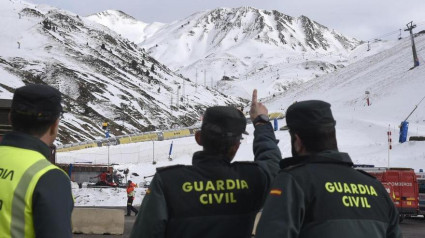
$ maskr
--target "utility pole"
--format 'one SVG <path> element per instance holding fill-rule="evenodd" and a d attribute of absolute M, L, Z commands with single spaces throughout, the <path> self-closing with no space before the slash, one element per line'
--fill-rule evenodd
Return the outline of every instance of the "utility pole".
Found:
<path fill-rule="evenodd" d="M 405 31 L 409 31 L 410 33 L 411 40 L 412 44 L 413 58 L 414 64 L 413 68 L 419 66 L 419 62 L 416 51 L 414 39 L 412 31 L 416 26 L 415 24 L 414 26 L 412 21 L 407 24 L 406 23 L 407 29 L 403 30 Z"/>
<path fill-rule="evenodd" d="M 390 125 L 389 125 L 387 133 L 388 137 L 388 146 L 389 144 L 388 151 L 387 167 L 388 169 L 390 166 L 390 151 L 392 148 L 392 141 L 391 134 Z"/>
<path fill-rule="evenodd" d="M 153 156 L 152 159 L 152 163 L 154 166 L 157 162 L 155 160 L 155 142 L 156 141 L 152 140 L 152 144 L 153 142 L 152 147 L 153 145 L 152 150 L 153 154 L 151 155 Z"/>
<path fill-rule="evenodd" d="M 206 69 L 204 69 L 204 86 L 206 87 L 207 86 L 206 79 L 206 72 L 207 74 Z"/>
<path fill-rule="evenodd" d="M 107 165 L 107 169 L 109 172 L 110 162 L 110 143 L 108 140 L 107 144 L 108 152 L 107 160 L 108 159 Z"/>
<path fill-rule="evenodd" d="M 177 92 L 177 96 L 176 107 L 179 107 L 179 103 L 180 97 L 179 92 L 180 94 L 180 87 L 178 87 Z"/>
<path fill-rule="evenodd" d="M 182 96 L 184 100 L 185 94 L 185 79 L 183 79 L 182 93 Z"/>
<path fill-rule="evenodd" d="M 122 125 L 123 129 L 121 130 L 124 130 L 124 122 L 126 114 L 125 114 L 127 110 L 127 105 L 125 104 L 121 104 L 121 110 L 122 108 L 121 115 Z"/>

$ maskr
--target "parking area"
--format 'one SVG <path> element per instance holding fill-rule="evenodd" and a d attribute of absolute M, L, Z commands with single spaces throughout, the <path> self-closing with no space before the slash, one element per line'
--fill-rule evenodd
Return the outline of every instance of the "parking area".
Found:
<path fill-rule="evenodd" d="M 416 217 L 412 218 L 404 219 L 402 223 L 401 224 L 401 228 L 403 236 L 403 238 L 417 238 L 424 237 L 425 235 L 425 218 L 423 217 Z"/>

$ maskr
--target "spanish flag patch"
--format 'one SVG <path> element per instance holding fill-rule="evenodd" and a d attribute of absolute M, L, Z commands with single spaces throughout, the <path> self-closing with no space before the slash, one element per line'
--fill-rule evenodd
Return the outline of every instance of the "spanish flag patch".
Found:
<path fill-rule="evenodd" d="M 282 190 L 280 189 L 271 189 L 270 191 L 270 195 L 280 196 L 282 194 Z"/>

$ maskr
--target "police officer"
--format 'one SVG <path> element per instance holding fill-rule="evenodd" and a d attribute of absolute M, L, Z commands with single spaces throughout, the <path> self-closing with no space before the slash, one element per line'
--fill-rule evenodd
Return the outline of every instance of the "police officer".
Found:
<path fill-rule="evenodd" d="M 250 237 L 255 217 L 258 211 L 262 206 L 269 187 L 279 168 L 278 164 L 281 158 L 272 126 L 267 117 L 268 113 L 266 107 L 257 101 L 257 91 L 254 89 L 250 116 L 255 126 L 253 150 L 255 155 L 254 162 L 231 162 L 239 148 L 241 137 L 246 127 L 246 119 L 242 112 L 233 107 L 221 106 L 210 107 L 205 111 L 201 128 L 195 135 L 196 142 L 204 149 L 193 154 L 192 166 L 179 165 L 158 169 L 144 198 L 130 237 L 134 238 L 143 237 L 183 237 L 187 238 L 232 237 Z"/>
<path fill-rule="evenodd" d="M 257 231 L 256 238 L 263 238 L 285 237 L 289 238 L 304 237 L 350 238 L 355 237 L 401 237 L 398 222 L 398 213 L 387 192 L 379 181 L 364 172 L 358 171 L 352 168 L 353 164 L 348 154 L 338 151 L 335 133 L 335 121 L 328 103 L 316 100 L 298 102 L 290 106 L 287 110 L 286 119 L 289 130 L 293 157 L 282 160 L 280 164 L 282 169 L 274 181 L 264 207 Z"/>
<path fill-rule="evenodd" d="M 53 144 L 58 132 L 59 117 L 62 112 L 61 95 L 59 91 L 49 86 L 43 85 L 29 85 L 16 89 L 14 94 L 9 116 L 13 130 L 11 133 L 5 135 L 0 145 L 0 237 L 59 237 L 63 238 L 72 237 L 71 222 L 71 215 L 73 208 L 70 180 L 64 171 L 53 165 L 47 159 L 51 153 L 49 146 Z"/>

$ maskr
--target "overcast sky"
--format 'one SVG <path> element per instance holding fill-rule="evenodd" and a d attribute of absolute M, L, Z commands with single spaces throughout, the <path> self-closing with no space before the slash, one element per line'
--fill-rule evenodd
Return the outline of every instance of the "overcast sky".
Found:
<path fill-rule="evenodd" d="M 362 40 L 370 40 L 375 38 L 394 39 L 398 37 L 398 32 L 386 38 L 382 35 L 402 29 L 402 36 L 408 36 L 404 30 L 408 22 L 413 21 L 417 26 L 414 31 L 425 30 L 425 0 L 27 0 L 37 4 L 46 4 L 70 11 L 83 16 L 107 10 L 121 10 L 141 21 L 148 23 L 157 22 L 169 23 L 173 21 L 182 19 L 196 12 L 221 7 L 233 7 L 250 6 L 267 10 L 277 10 L 287 15 L 295 17 L 304 15 L 317 22 L 351 37 L 355 37 Z"/>

